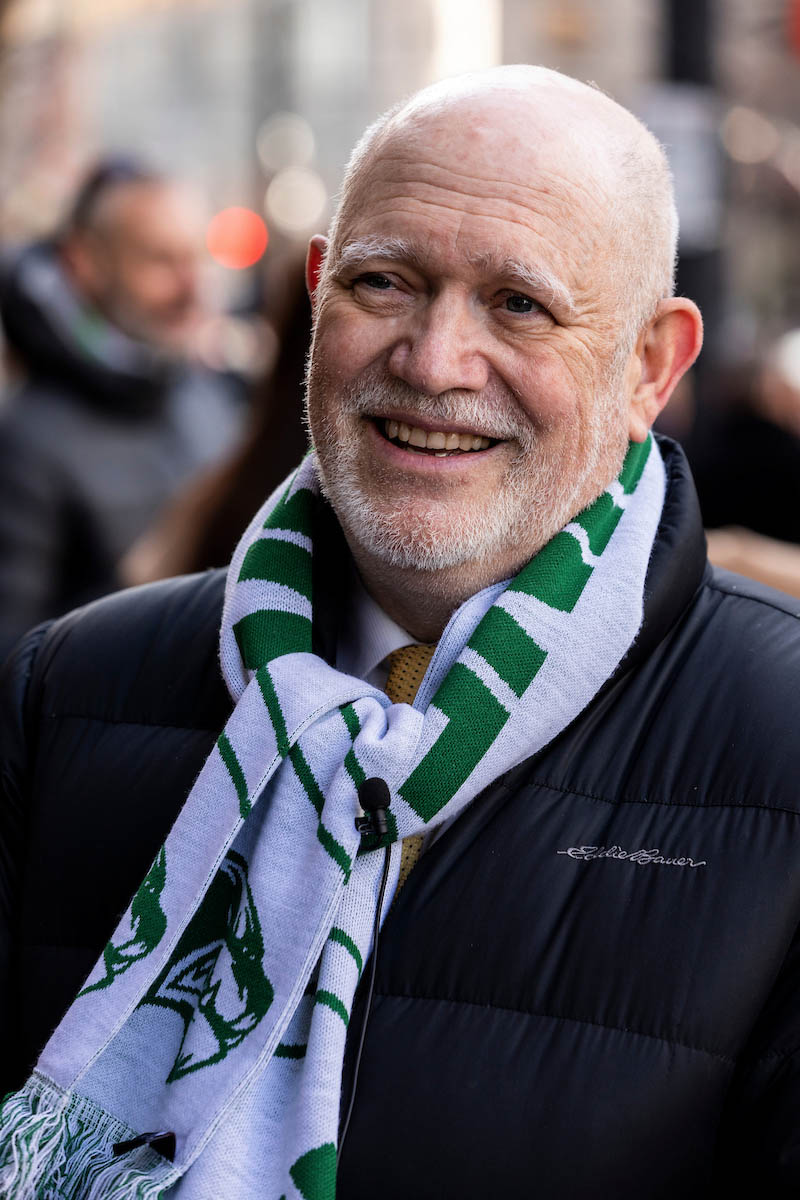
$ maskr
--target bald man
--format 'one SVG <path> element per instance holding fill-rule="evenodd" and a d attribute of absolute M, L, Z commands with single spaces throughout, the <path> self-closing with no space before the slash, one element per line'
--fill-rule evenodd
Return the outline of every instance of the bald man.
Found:
<path fill-rule="evenodd" d="M 658 144 L 634 118 L 598 91 L 541 68 L 507 67 L 434 85 L 377 121 L 354 149 L 329 237 L 312 238 L 307 268 L 316 324 L 307 380 L 312 453 L 253 519 L 227 573 L 170 582 L 116 597 L 29 636 L 6 671 L 3 760 L 10 1064 L 0 1130 L 0 1179 L 13 1195 L 49 1196 L 48 1179 L 109 1194 L 324 1200 L 533 1196 L 547 1200 L 796 1195 L 800 1182 L 799 988 L 800 844 L 795 717 L 800 648 L 796 601 L 708 566 L 697 505 L 682 451 L 649 428 L 701 346 L 701 318 L 692 301 L 672 295 L 677 226 L 668 169 Z"/>

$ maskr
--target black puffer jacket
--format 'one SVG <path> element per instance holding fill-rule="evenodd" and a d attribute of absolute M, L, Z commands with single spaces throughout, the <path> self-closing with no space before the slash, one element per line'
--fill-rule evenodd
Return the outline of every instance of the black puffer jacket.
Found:
<path fill-rule="evenodd" d="M 800 807 L 797 723 L 800 633 L 796 602 L 707 567 L 694 495 L 680 451 L 666 446 L 669 495 L 649 572 L 645 626 L 620 670 L 585 712 L 546 750 L 494 783 L 421 859 L 387 919 L 350 1131 L 339 1170 L 338 1200 L 486 1200 L 508 1196 L 555 1200 L 798 1196 L 800 1189 Z M 3 726 L 3 903 L 11 940 L 11 980 L 2 1042 L 15 1056 L 1 1083 L 17 1084 L 85 976 L 163 838 L 230 707 L 215 666 L 222 577 L 212 574 L 114 596 L 29 637 L 6 672 Z M 363 992 L 353 1015 L 344 1095 L 352 1088 L 352 1054 L 363 1015 Z"/>

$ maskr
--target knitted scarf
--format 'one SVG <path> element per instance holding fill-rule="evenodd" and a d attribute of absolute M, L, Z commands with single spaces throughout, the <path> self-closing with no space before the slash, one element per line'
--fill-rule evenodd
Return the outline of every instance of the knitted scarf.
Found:
<path fill-rule="evenodd" d="M 514 578 L 471 597 L 449 620 L 413 706 L 391 703 L 383 692 L 337 671 L 312 653 L 312 513 L 320 491 L 315 458 L 309 455 L 280 494 L 266 502 L 241 541 L 229 571 L 221 634 L 221 666 L 236 707 L 197 778 L 179 817 L 82 990 L 50 1039 L 26 1087 L 6 1098 L 0 1117 L 0 1194 L 12 1200 L 132 1200 L 136 1198 L 334 1200 L 341 1078 L 347 1028 L 357 985 L 370 951 L 386 843 L 392 846 L 383 916 L 390 906 L 399 867 L 400 840 L 454 818 L 494 779 L 546 745 L 586 707 L 629 649 L 641 624 L 645 574 L 663 503 L 664 469 L 652 439 L 630 448 L 618 480 L 549 542 Z M 379 775 L 390 788 L 389 833 L 382 838 L 356 831 L 359 785 Z M 144 1133 L 174 1134 L 174 1162 L 169 1138 L 141 1140 Z"/>

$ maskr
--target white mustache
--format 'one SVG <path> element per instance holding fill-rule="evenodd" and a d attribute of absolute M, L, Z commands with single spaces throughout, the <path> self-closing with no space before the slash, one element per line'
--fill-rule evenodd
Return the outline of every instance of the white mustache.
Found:
<path fill-rule="evenodd" d="M 530 425 L 508 411 L 508 397 L 481 393 L 446 392 L 433 397 L 419 392 L 398 380 L 384 377 L 380 379 L 365 379 L 347 385 L 340 393 L 340 408 L 349 415 L 373 416 L 380 417 L 386 415 L 387 409 L 399 408 L 408 416 L 415 414 L 428 419 L 448 424 L 466 426 L 487 437 L 498 440 L 515 440 L 525 445 L 533 440 Z"/>

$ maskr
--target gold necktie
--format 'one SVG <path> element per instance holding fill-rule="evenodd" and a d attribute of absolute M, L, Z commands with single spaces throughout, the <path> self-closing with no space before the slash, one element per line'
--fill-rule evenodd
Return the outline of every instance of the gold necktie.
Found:
<path fill-rule="evenodd" d="M 389 667 L 389 673 L 385 686 L 385 692 L 393 703 L 412 703 L 416 695 L 435 648 L 435 644 L 410 644 L 394 651 L 387 656 L 386 661 Z M 403 839 L 402 846 L 399 878 L 395 895 L 400 891 L 421 854 L 423 842 L 423 835 L 411 835 Z"/>

